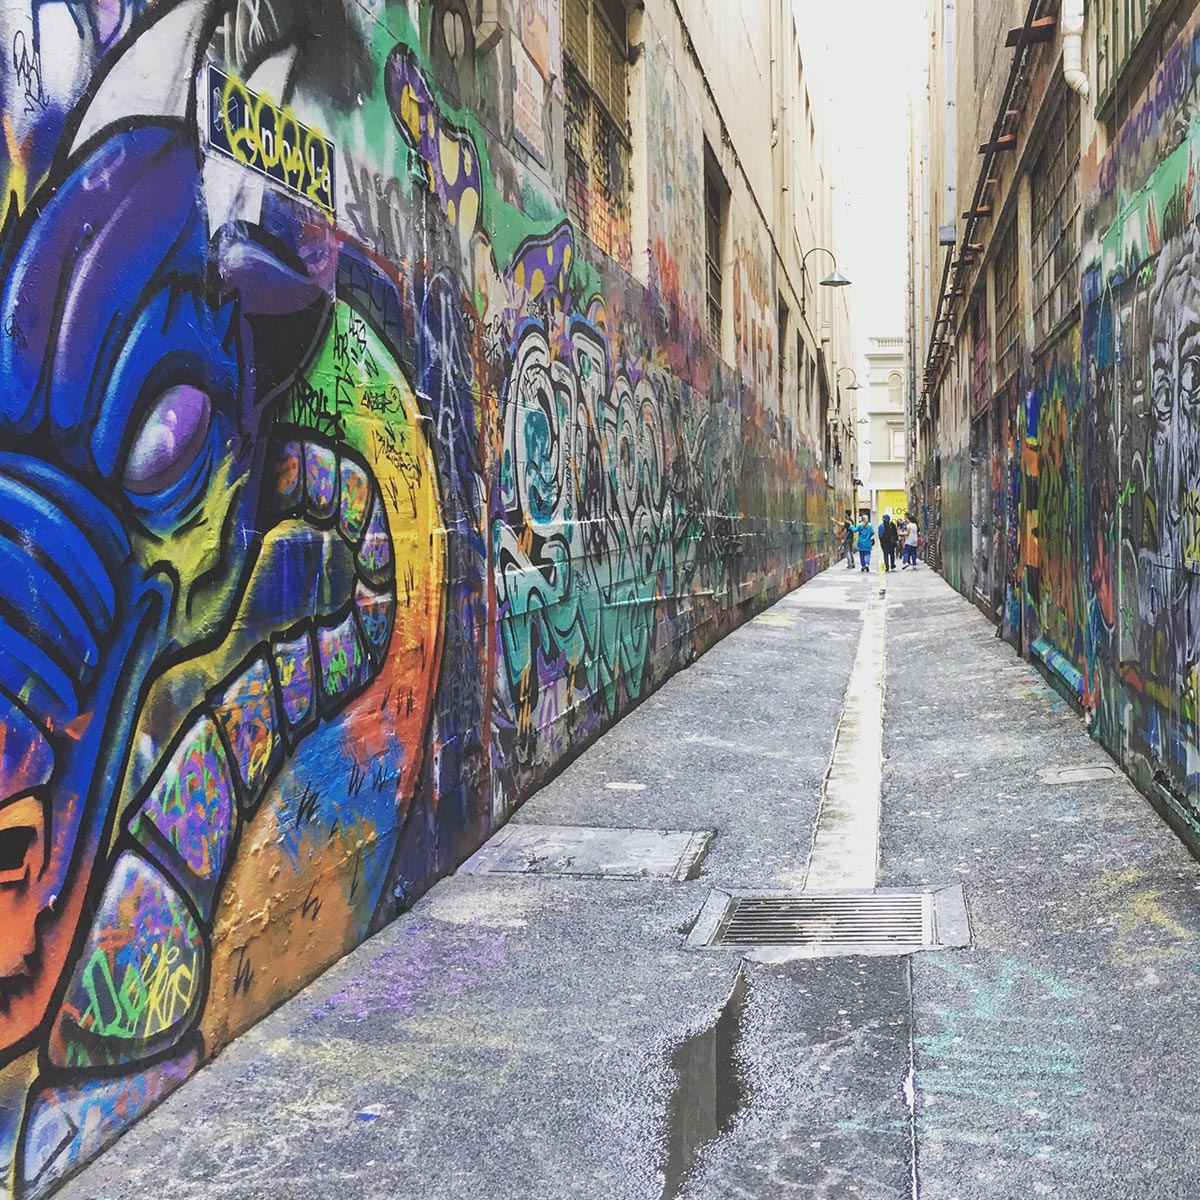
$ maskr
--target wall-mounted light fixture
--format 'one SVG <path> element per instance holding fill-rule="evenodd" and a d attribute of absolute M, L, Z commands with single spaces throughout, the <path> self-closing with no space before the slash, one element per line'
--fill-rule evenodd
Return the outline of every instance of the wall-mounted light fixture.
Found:
<path fill-rule="evenodd" d="M 807 276 L 806 260 L 812 253 L 820 252 L 829 254 L 833 262 L 833 269 L 831 273 L 819 281 L 821 286 L 830 287 L 842 287 L 850 285 L 851 281 L 838 270 L 837 266 L 836 257 L 833 252 L 823 247 L 813 247 L 801 257 L 802 275 Z M 806 291 L 802 282 L 801 305 L 801 313 L 805 313 Z"/>
<path fill-rule="evenodd" d="M 849 371 L 852 377 L 852 382 L 845 387 L 847 391 L 861 390 L 862 386 L 857 380 L 856 372 L 852 368 L 843 366 L 836 371 L 835 380 L 835 384 L 839 380 L 843 371 Z"/>

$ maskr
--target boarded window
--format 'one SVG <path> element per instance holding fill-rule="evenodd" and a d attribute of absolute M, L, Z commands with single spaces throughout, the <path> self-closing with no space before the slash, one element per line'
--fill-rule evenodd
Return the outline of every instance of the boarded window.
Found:
<path fill-rule="evenodd" d="M 1079 170 L 1080 154 L 1080 104 L 1077 96 L 1063 87 L 1061 91 L 1030 177 L 1032 198 L 1032 280 L 1035 344 L 1040 344 L 1056 327 L 1073 306 L 1077 298 L 1080 208 Z"/>
<path fill-rule="evenodd" d="M 999 239 L 995 265 L 996 350 L 997 360 L 997 386 L 1003 386 L 1015 374 L 1020 364 L 1020 310 L 1019 269 L 1015 220 L 1010 222 Z"/>
<path fill-rule="evenodd" d="M 622 0 L 563 0 L 563 21 L 567 203 L 570 219 L 600 248 L 628 269 L 631 265 L 628 99 L 626 14 Z"/>

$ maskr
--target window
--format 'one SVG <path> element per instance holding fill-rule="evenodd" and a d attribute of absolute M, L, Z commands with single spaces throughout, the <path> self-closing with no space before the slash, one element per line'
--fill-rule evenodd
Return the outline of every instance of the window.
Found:
<path fill-rule="evenodd" d="M 628 74 L 627 18 L 623 0 L 563 0 L 562 17 L 563 23 L 567 204 L 569 217 L 601 249 L 629 269 L 632 263 L 630 227 L 630 147 L 628 133 Z"/>
<path fill-rule="evenodd" d="M 777 390 L 778 411 L 782 415 L 784 411 L 784 403 L 785 387 L 787 380 L 787 361 L 789 308 L 781 295 L 777 304 Z"/>
<path fill-rule="evenodd" d="M 902 460 L 906 458 L 905 436 L 904 429 L 890 428 L 891 444 L 891 455 L 892 459 Z"/>
<path fill-rule="evenodd" d="M 1016 224 L 1013 220 L 999 238 L 995 262 L 995 285 L 997 386 L 1003 386 L 1017 372 L 1020 356 L 1020 316 L 1019 265 L 1017 251 Z"/>
<path fill-rule="evenodd" d="M 1109 121 L 1109 132 L 1113 136 L 1134 112 L 1184 25 L 1193 5 L 1183 0 L 1141 0 L 1140 7 L 1131 7 L 1127 0 L 1099 0 L 1094 9 L 1097 26 L 1097 111 Z"/>
<path fill-rule="evenodd" d="M 992 383 L 990 359 L 990 341 L 986 293 L 982 285 L 976 289 L 972 298 L 969 317 L 971 350 L 969 383 L 972 412 L 979 413 L 990 403 L 992 392 Z"/>
<path fill-rule="evenodd" d="M 804 346 L 802 338 L 798 333 L 795 344 L 795 375 L 797 388 L 796 419 L 798 436 L 801 427 L 808 428 L 811 424 L 810 397 L 811 393 L 807 379 L 808 371 Z"/>
<path fill-rule="evenodd" d="M 705 151 L 705 236 L 707 312 L 710 342 L 720 350 L 723 345 L 723 297 L 724 293 L 723 262 L 724 231 L 728 198 L 728 191 L 714 154 L 706 142 Z"/>
<path fill-rule="evenodd" d="M 812 356 L 806 353 L 806 390 L 809 400 L 809 427 L 818 442 L 826 417 L 823 393 L 820 389 L 816 362 Z"/>
<path fill-rule="evenodd" d="M 1156 67 L 1161 61 L 1161 56 L 1144 52 L 1159 48 L 1153 35 L 1161 13 L 1174 7 L 1170 0 L 1139 0 L 1135 4 L 1125 0 L 1094 0 L 1090 19 L 1095 22 L 1097 51 L 1095 84 L 1100 107 L 1104 107 L 1113 88 L 1124 82 L 1129 67 L 1135 71 L 1145 57 L 1154 58 Z M 1144 41 L 1144 37 L 1148 33 L 1152 36 Z"/>
<path fill-rule="evenodd" d="M 1079 218 L 1080 104 L 1076 95 L 1063 86 L 1041 148 L 1030 174 L 1033 230 L 1032 271 L 1035 345 L 1041 343 L 1056 327 L 1074 303 L 1078 285 L 1076 274 L 1079 251 Z"/>

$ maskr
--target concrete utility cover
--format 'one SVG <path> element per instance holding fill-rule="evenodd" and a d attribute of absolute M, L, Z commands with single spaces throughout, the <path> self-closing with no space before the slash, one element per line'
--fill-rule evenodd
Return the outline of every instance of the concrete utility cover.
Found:
<path fill-rule="evenodd" d="M 1057 768 L 1046 768 L 1039 771 L 1039 778 L 1044 784 L 1066 784 L 1108 780 L 1120 775 L 1118 768 L 1110 764 L 1097 764 L 1092 765 Z"/>
<path fill-rule="evenodd" d="M 955 948 L 969 945 L 970 931 L 962 886 L 957 884 L 936 888 L 886 888 L 822 893 L 714 889 L 705 903 L 686 941 L 690 948 L 729 946 L 767 952 L 772 958 L 823 957 L 852 954 L 865 955 L 904 954 L 920 950 Z"/>
<path fill-rule="evenodd" d="M 660 877 L 678 880 L 693 879 L 715 833 L 711 831 L 666 831 L 641 829 L 544 825 L 509 823 L 459 869 L 467 873 L 511 873 L 565 875 L 622 878 Z"/>

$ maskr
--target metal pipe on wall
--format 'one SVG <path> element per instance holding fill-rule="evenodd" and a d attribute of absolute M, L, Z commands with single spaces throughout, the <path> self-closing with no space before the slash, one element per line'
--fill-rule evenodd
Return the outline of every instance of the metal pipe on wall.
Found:
<path fill-rule="evenodd" d="M 1061 24 L 1063 32 L 1063 75 L 1069 87 L 1082 97 L 1087 98 L 1090 92 L 1089 82 L 1082 66 L 1084 24 L 1085 20 L 1085 0 L 1063 0 L 1061 15 Z"/>

